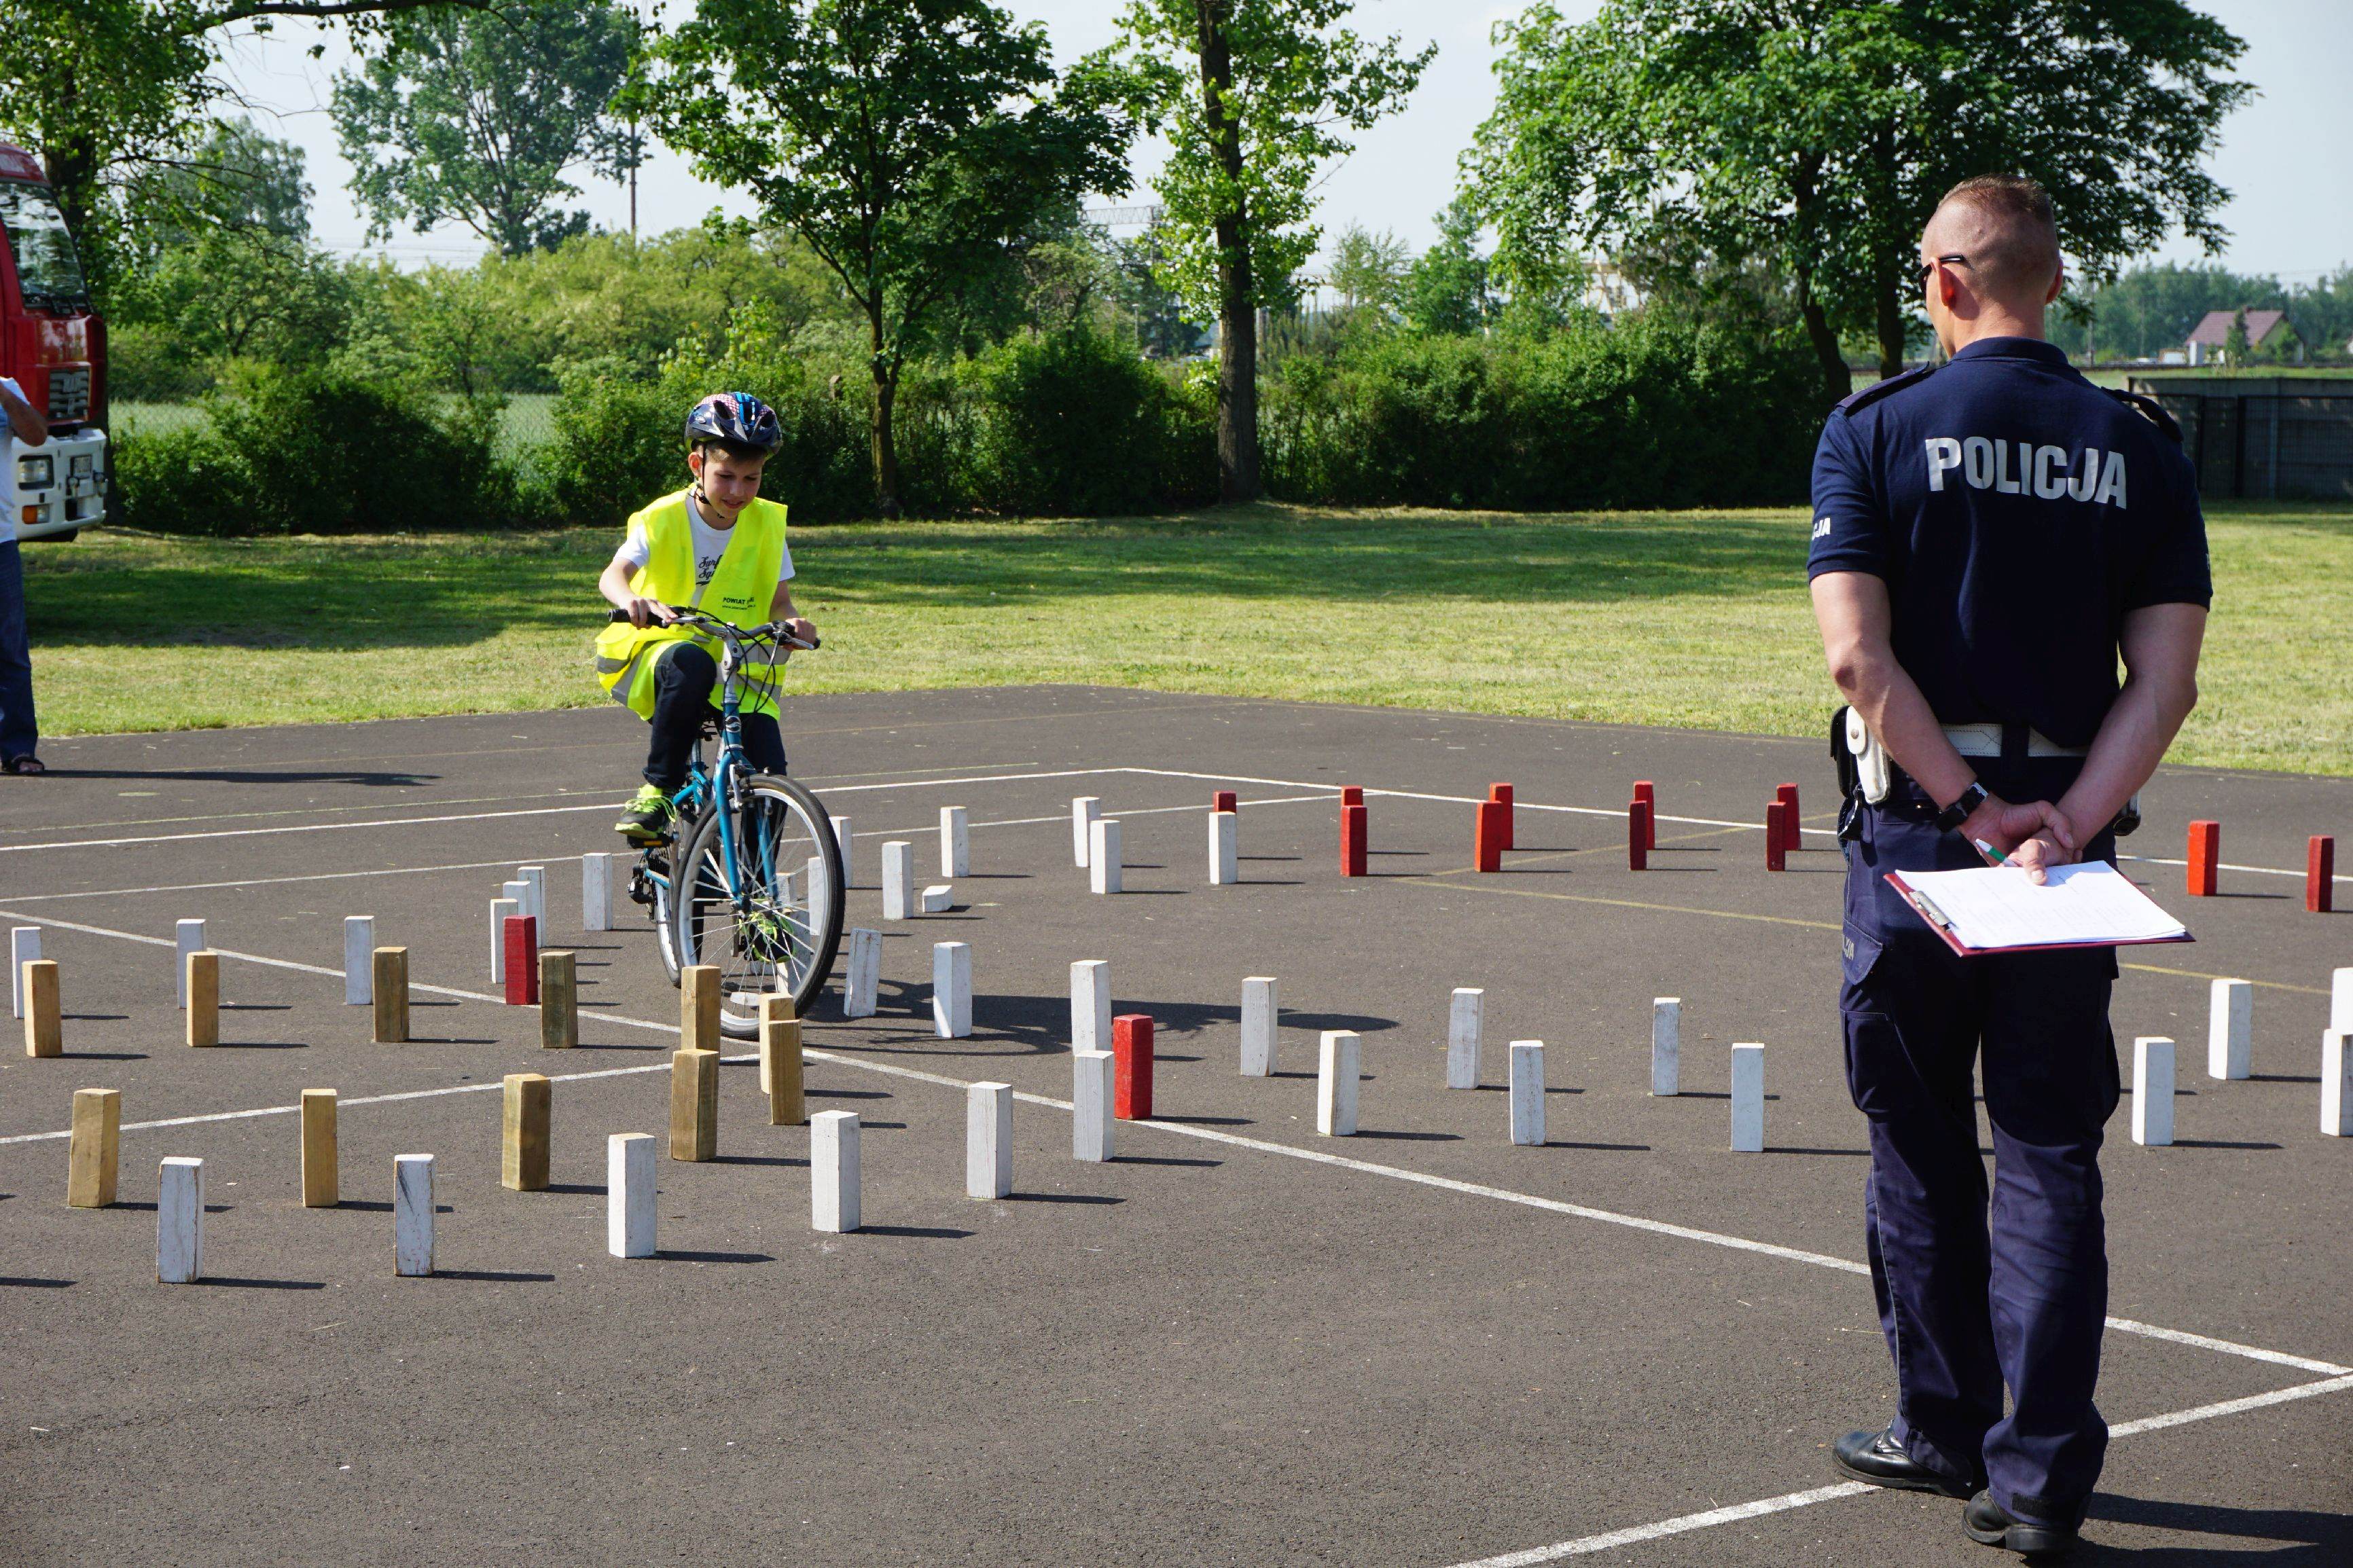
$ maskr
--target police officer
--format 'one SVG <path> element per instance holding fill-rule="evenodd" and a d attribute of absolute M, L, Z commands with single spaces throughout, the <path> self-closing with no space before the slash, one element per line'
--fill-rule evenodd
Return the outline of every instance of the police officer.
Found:
<path fill-rule="evenodd" d="M 2113 948 L 1957 957 L 1883 880 L 1885 872 L 1978 867 L 1981 843 L 2035 876 L 2079 858 L 2114 859 L 2114 826 L 2189 712 L 2211 586 L 2201 513 L 2176 426 L 2151 401 L 2092 386 L 2042 335 L 2063 272 L 2052 204 L 2032 181 L 1988 175 L 1955 186 L 1926 227 L 1919 265 L 1926 310 L 1949 362 L 1881 383 L 1844 402 L 1828 419 L 1815 458 L 1810 581 L 1831 675 L 1886 766 L 1867 769 L 1842 820 L 1848 861 L 1841 1005 L 1851 1094 L 1867 1119 L 1872 1163 L 1863 1208 L 1872 1279 L 1899 1387 L 1894 1420 L 1882 1432 L 1852 1432 L 1833 1445 L 1837 1468 L 1868 1483 L 1965 1498 L 1964 1528 L 1973 1539 L 2027 1554 L 2070 1549 L 2103 1463 L 2107 1429 L 2094 1402 L 2108 1287 L 2098 1151 L 2120 1088 L 2107 1008 L 2116 971 Z M 1989 1204 L 1971 1090 L 1978 1058 L 1996 1161 Z"/>

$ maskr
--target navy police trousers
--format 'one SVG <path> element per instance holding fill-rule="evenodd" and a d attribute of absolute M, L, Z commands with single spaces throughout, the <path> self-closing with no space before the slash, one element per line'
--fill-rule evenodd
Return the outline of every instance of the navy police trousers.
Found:
<path fill-rule="evenodd" d="M 1938 833 L 1926 798 L 1903 780 L 1886 804 L 1862 809 L 1859 838 L 1848 845 L 1841 1010 L 1850 1093 L 1868 1121 L 1872 1163 L 1864 1203 L 1868 1254 L 1883 1330 L 1895 1364 L 1899 1393 L 1894 1431 L 1915 1461 L 1989 1491 L 2012 1514 L 2078 1524 L 2102 1467 L 2108 1431 L 2094 1403 L 2108 1288 L 2098 1152 L 2120 1088 L 2107 1008 L 2116 965 L 2112 948 L 1959 958 L 1883 879 L 1888 870 L 1956 869 L 1983 864 L 1959 835 Z M 2034 762 L 2024 778 L 1986 783 L 2006 799 L 2057 798 L 2077 764 Z M 1972 1065 L 1978 1063 L 1995 1164 L 1989 1197 L 1972 1092 Z M 2090 845 L 2092 858 L 2113 857 L 2112 839 Z"/>

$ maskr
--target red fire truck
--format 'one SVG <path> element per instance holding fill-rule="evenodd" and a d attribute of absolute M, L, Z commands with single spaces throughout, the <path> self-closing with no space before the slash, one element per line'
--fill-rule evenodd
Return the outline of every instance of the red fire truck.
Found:
<path fill-rule="evenodd" d="M 104 518 L 108 487 L 103 323 L 94 311 L 72 237 L 36 158 L 18 147 L 0 142 L 0 374 L 13 378 L 50 423 L 50 438 L 37 448 L 11 440 L 0 482 L 0 540 L 65 539 Z"/>

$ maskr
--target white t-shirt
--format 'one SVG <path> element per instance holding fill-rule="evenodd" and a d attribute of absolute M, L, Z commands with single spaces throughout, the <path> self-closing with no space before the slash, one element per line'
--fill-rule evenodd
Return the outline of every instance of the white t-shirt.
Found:
<path fill-rule="evenodd" d="M 0 543 L 14 542 L 17 538 L 16 509 L 12 505 L 0 511 Z M 25 395 L 20 386 L 13 378 L 0 376 L 0 384 L 19 400 L 24 399 Z M 13 426 L 4 414 L 0 414 L 0 433 L 14 438 Z M 0 484 L 0 490 L 14 496 L 14 477 L 13 469 Z M 0 441 L 0 459 L 9 456 L 7 441 Z"/>
<path fill-rule="evenodd" d="M 707 586 L 732 536 L 732 529 L 716 529 L 706 523 L 691 494 L 687 500 L 698 591 Z M 642 529 L 633 525 L 616 558 L 628 563 L 633 571 L 645 569 L 650 559 L 650 547 Z M 783 545 L 778 584 L 794 578 L 795 570 L 787 543 Z"/>

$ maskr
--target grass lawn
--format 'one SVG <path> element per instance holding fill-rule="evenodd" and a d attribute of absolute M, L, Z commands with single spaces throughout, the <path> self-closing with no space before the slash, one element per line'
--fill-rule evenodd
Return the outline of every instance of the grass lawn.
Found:
<path fill-rule="evenodd" d="M 1799 510 L 1535 515 L 1260 508 L 1146 520 L 854 525 L 795 531 L 800 602 L 827 641 L 792 667 L 802 689 L 851 690 L 1050 681 L 1813 735 L 1833 704 L 1802 585 L 1808 516 Z M 604 616 L 592 583 L 617 541 L 610 532 L 249 541 L 163 539 L 105 531 L 24 550 L 42 723 L 48 734 L 361 719 L 596 704 L 588 643 Z M 2353 669 L 2341 621 L 2353 584 L 2353 507 L 2253 503 L 2219 509 L 2210 521 L 2219 590 L 2199 710 L 2173 755 L 2208 764 L 2353 773 Z"/>

